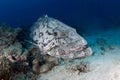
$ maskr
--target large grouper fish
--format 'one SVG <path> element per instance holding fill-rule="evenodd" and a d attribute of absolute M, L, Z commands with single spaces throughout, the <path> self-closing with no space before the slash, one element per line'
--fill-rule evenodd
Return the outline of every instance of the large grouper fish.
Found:
<path fill-rule="evenodd" d="M 82 58 L 88 56 L 92 54 L 92 50 L 87 44 L 86 40 L 81 36 L 77 33 L 75 29 L 65 24 L 60 21 L 53 18 L 49 17 L 46 15 L 42 17 L 37 20 L 38 21 L 34 23 L 31 29 L 31 36 L 33 40 L 35 43 L 43 53 L 42 53 L 43 55 L 47 54 L 54 57 L 63 58 L 72 58 L 70 59 L 77 58 Z"/>

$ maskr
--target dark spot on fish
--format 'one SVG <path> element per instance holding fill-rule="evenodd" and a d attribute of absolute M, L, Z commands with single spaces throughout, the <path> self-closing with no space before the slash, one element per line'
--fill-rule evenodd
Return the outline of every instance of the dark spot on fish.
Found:
<path fill-rule="evenodd" d="M 48 30 L 45 32 L 48 33 Z"/>
<path fill-rule="evenodd" d="M 43 34 L 41 31 L 39 34 L 39 38 L 44 35 Z"/>
<path fill-rule="evenodd" d="M 63 44 L 65 44 L 64 41 Z"/>
<path fill-rule="evenodd" d="M 36 35 L 36 32 L 34 32 L 34 35 Z"/>
<path fill-rule="evenodd" d="M 54 44 L 55 43 L 51 44 L 54 45 Z"/>
<path fill-rule="evenodd" d="M 46 46 L 46 44 L 43 44 L 43 46 Z"/>
<path fill-rule="evenodd" d="M 38 44 L 36 43 L 38 42 L 34 41 L 35 44 Z"/>
<path fill-rule="evenodd" d="M 38 41 L 39 40 L 35 40 L 36 44 Z"/>
<path fill-rule="evenodd" d="M 54 36 L 57 36 L 59 34 L 56 32 L 54 32 Z"/>
<path fill-rule="evenodd" d="M 47 28 L 51 28 L 48 26 L 47 24 Z"/>
<path fill-rule="evenodd" d="M 49 35 L 52 35 L 52 33 L 50 33 L 47 29 L 46 33 Z"/>

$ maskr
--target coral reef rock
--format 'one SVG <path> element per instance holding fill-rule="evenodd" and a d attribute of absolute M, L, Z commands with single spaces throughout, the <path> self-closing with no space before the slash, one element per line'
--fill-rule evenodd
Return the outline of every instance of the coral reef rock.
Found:
<path fill-rule="evenodd" d="M 53 69 L 56 65 L 56 64 L 52 62 L 48 62 L 44 64 L 40 67 L 40 73 L 46 73 L 52 70 L 53 70 Z"/>
<path fill-rule="evenodd" d="M 15 28 L 15 29 L 10 27 L 7 25 L 3 25 L 1 26 L 0 27 L 0 80 L 16 80 L 18 79 L 13 79 L 18 75 L 16 74 L 20 74 L 22 73 L 26 75 L 25 73 L 26 73 L 31 70 L 28 61 L 27 63 L 28 59 L 27 61 L 28 50 L 22 46 L 21 42 L 18 39 L 18 35 L 19 35 L 21 30 L 23 29 L 19 28 Z"/>
<path fill-rule="evenodd" d="M 33 40 L 39 48 L 43 53 L 44 55 L 46 54 L 50 54 L 48 55 L 56 57 L 61 58 L 79 58 L 88 56 L 92 54 L 92 50 L 91 49 L 87 44 L 86 40 L 78 34 L 74 28 L 70 27 L 56 19 L 49 17 L 47 16 L 48 15 L 44 16 L 38 19 L 37 22 L 35 22 L 31 29 L 31 36 Z"/>
<path fill-rule="evenodd" d="M 73 73 L 77 72 L 77 74 L 84 72 L 88 72 L 90 70 L 89 67 L 89 63 L 87 62 L 82 61 L 78 64 L 74 64 L 70 65 L 67 67 L 67 71 Z"/>
<path fill-rule="evenodd" d="M 20 33 L 22 29 L 20 28 L 16 28 L 14 29 L 10 27 L 7 25 L 3 25 L 1 26 L 0 27 L 0 55 L 3 56 L 4 56 L 10 60 L 10 61 L 15 62 L 18 60 L 26 60 L 27 56 L 26 57 L 27 53 L 27 49 L 26 51 L 22 46 L 22 45 L 17 38 Z"/>
<path fill-rule="evenodd" d="M 6 26 L 8 25 L 2 25 L 4 26 L 0 26 L 0 51 L 5 48 L 11 44 L 12 44 L 16 41 L 18 33 L 19 33 L 21 29 L 19 28 L 15 29 L 11 29 L 13 28 Z"/>
<path fill-rule="evenodd" d="M 12 63 L 6 58 L 2 56 L 0 56 L 0 80 L 12 80 L 10 79 L 13 75 Z"/>
<path fill-rule="evenodd" d="M 33 72 L 36 74 L 46 73 L 50 71 L 51 70 L 60 63 L 60 60 L 58 58 L 50 56 L 51 55 L 41 55 L 42 53 L 38 47 L 32 45 L 29 49 L 28 52 L 29 52 L 28 56 L 31 57 L 32 56 L 33 57 L 32 64 Z M 41 54 L 40 55 L 40 53 L 41 53 Z"/>

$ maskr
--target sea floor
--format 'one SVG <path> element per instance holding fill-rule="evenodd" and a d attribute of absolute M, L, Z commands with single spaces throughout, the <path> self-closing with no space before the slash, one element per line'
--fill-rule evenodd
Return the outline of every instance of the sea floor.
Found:
<path fill-rule="evenodd" d="M 53 68 L 52 70 L 45 74 L 41 74 L 38 78 L 38 80 L 120 80 L 120 36 L 120 29 L 110 29 L 112 30 L 97 31 L 93 33 L 85 35 L 84 36 L 88 43 L 91 47 L 93 51 L 93 54 L 87 58 L 74 60 L 73 62 L 70 62 L 59 65 Z M 67 70 L 67 66 L 68 67 L 73 64 L 78 64 L 81 60 L 89 63 L 89 71 L 85 72 L 80 72 L 79 74 L 76 70 L 75 72 Z"/>

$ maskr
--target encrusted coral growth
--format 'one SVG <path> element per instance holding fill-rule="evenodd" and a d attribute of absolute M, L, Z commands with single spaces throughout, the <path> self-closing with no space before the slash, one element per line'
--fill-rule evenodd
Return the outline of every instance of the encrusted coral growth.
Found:
<path fill-rule="evenodd" d="M 13 74 L 12 71 L 13 73 L 12 64 L 13 63 L 9 62 L 11 61 L 6 58 L 2 56 L 0 56 L 0 80 L 3 80 L 1 79 L 6 80 L 13 80 L 11 79 L 13 75 Z"/>
<path fill-rule="evenodd" d="M 31 45 L 28 49 L 24 47 L 23 46 L 21 42 L 19 41 L 18 36 L 21 34 L 22 30 L 21 28 L 16 28 L 14 29 L 10 27 L 7 25 L 2 25 L 0 28 L 0 80 L 30 80 L 36 80 L 36 75 L 50 71 L 53 67 L 59 63 L 58 59 L 47 55 L 40 55 L 45 53 L 41 52 L 39 48 L 35 46 Z"/>
<path fill-rule="evenodd" d="M 18 59 L 18 57 L 22 56 L 21 58 L 23 58 L 23 56 L 24 51 L 21 44 L 18 39 L 17 40 L 18 35 L 22 29 L 18 28 L 14 29 L 6 25 L 4 25 L 0 27 L 0 55 L 2 55 L 6 57 L 10 60 L 14 62 L 16 62 L 14 61 Z M 24 57 L 25 59 L 25 56 Z"/>
<path fill-rule="evenodd" d="M 33 46 L 28 50 L 29 52 L 29 58 L 32 57 L 31 60 L 32 58 L 31 62 L 32 61 L 33 70 L 35 74 L 45 73 L 49 71 L 55 66 L 59 64 L 59 59 L 58 58 L 52 57 L 48 55 L 40 55 L 43 54 L 44 53 L 40 51 L 38 47 Z M 41 54 L 40 54 L 40 53 L 41 53 Z"/>
<path fill-rule="evenodd" d="M 1 56 L 0 59 L 0 80 L 3 80 L 1 79 L 6 80 L 16 80 L 18 79 L 14 79 L 17 73 L 18 74 L 25 74 L 30 70 L 28 66 L 23 63 L 17 62 L 14 63 L 10 61 L 10 60 L 5 57 Z"/>
<path fill-rule="evenodd" d="M 6 80 L 13 80 L 15 79 L 11 79 L 16 75 L 16 73 L 18 74 L 23 73 L 27 73 L 30 69 L 31 71 L 29 64 L 27 60 L 27 56 L 28 52 L 27 49 L 23 48 L 22 44 L 20 42 L 17 38 L 20 33 L 20 31 L 23 29 L 18 28 L 14 29 L 6 25 L 2 25 L 0 28 L 0 79 L 3 80 L 1 79 Z"/>
<path fill-rule="evenodd" d="M 0 27 L 0 47 L 1 45 L 0 50 L 1 50 L 8 46 L 12 44 L 16 41 L 17 41 L 16 38 L 17 40 L 17 36 L 21 29 L 19 28 L 15 29 L 11 29 L 13 28 L 6 26 L 8 25 L 4 25 Z"/>
<path fill-rule="evenodd" d="M 71 72 L 72 73 L 78 72 L 76 73 L 78 74 L 82 72 L 88 72 L 90 70 L 89 67 L 89 63 L 84 61 L 80 61 L 80 63 L 78 64 L 73 64 L 67 67 L 67 71 Z"/>

